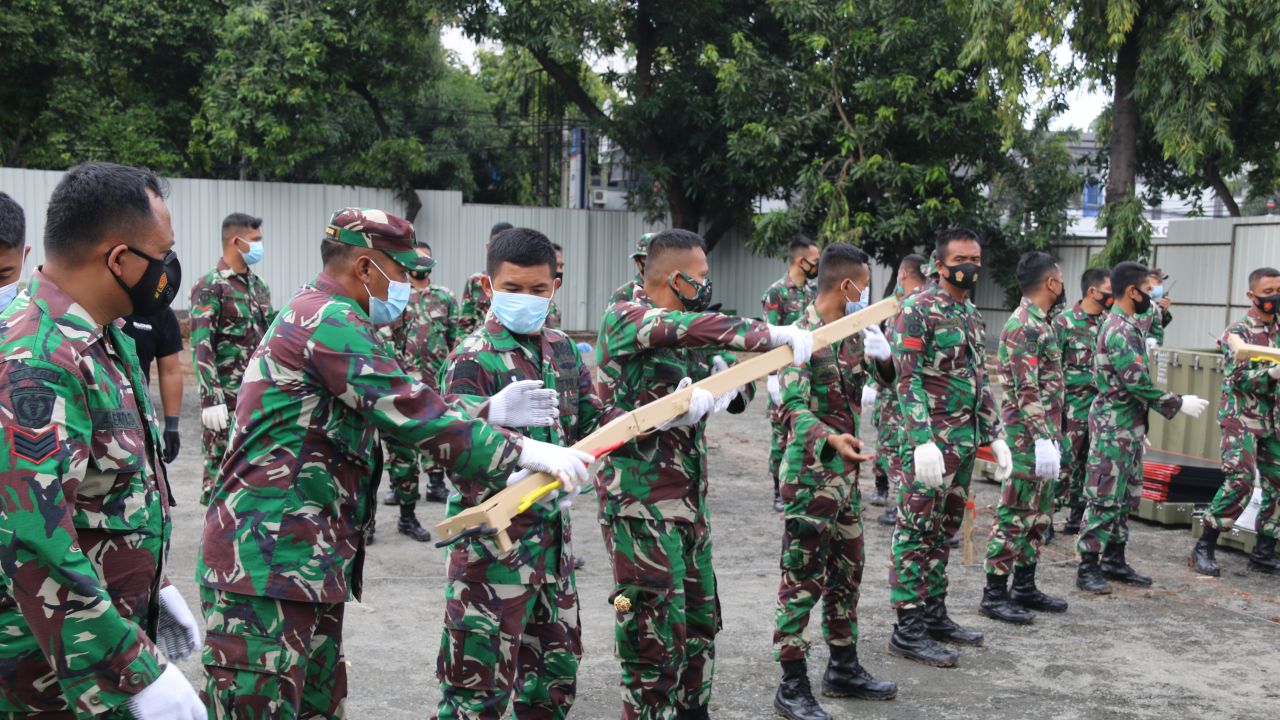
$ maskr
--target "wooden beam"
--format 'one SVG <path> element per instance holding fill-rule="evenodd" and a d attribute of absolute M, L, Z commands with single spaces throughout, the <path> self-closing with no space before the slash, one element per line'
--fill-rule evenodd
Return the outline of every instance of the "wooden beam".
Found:
<path fill-rule="evenodd" d="M 576 443 L 572 447 L 600 457 L 688 411 L 694 388 L 700 388 L 719 396 L 773 373 L 791 363 L 792 353 L 789 346 L 784 345 L 732 366 L 722 372 L 704 379 L 678 392 L 669 394 L 614 420 Z M 477 536 L 492 536 L 503 553 L 513 544 L 505 532 L 513 517 L 529 509 L 532 504 L 559 487 L 559 481 L 545 473 L 534 473 L 478 504 L 444 520 L 435 527 L 441 547 L 464 537 Z M 891 297 L 813 331 L 816 348 L 837 343 L 897 313 L 899 302 Z"/>
<path fill-rule="evenodd" d="M 1280 363 L 1280 348 L 1245 343 L 1238 336 L 1228 334 L 1227 341 L 1234 354 L 1237 361 L 1250 362 L 1259 361 Z"/>

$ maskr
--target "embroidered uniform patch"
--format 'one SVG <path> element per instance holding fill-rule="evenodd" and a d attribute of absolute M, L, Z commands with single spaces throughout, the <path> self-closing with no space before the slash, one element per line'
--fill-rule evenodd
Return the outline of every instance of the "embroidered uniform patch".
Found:
<path fill-rule="evenodd" d="M 10 400 L 14 413 L 15 424 L 32 428 L 43 427 L 50 423 L 56 402 L 56 393 L 52 388 L 41 386 L 21 387 L 11 390 L 9 394 Z"/>
<path fill-rule="evenodd" d="M 8 429 L 12 455 L 37 464 L 43 462 L 56 453 L 60 445 L 58 438 L 57 426 L 40 433 L 36 433 L 17 427 L 12 427 Z"/>

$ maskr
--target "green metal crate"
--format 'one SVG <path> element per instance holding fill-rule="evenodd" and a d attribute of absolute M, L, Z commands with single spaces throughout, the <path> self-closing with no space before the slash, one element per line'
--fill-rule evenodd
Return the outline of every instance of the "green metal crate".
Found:
<path fill-rule="evenodd" d="M 1203 504 L 1162 502 L 1141 498 L 1138 507 L 1132 514 L 1144 520 L 1170 526 L 1182 526 L 1191 525 L 1208 506 Z"/>
<path fill-rule="evenodd" d="M 1193 419 L 1181 414 L 1170 421 L 1153 412 L 1149 414 L 1148 438 L 1154 448 L 1176 454 L 1191 456 L 1219 462 L 1221 435 L 1218 419 L 1218 409 L 1221 402 L 1221 387 L 1225 363 L 1222 353 L 1212 350 L 1161 349 L 1149 354 L 1151 375 L 1156 385 L 1180 395 L 1193 394 L 1209 401 L 1209 406 L 1199 418 Z"/>
<path fill-rule="evenodd" d="M 1246 528 L 1234 527 L 1230 530 L 1219 533 L 1218 546 L 1234 549 L 1246 553 L 1251 553 L 1256 545 L 1257 537 L 1256 533 Z M 1191 533 L 1194 539 L 1199 539 L 1203 533 L 1203 524 L 1195 521 L 1191 526 Z"/>

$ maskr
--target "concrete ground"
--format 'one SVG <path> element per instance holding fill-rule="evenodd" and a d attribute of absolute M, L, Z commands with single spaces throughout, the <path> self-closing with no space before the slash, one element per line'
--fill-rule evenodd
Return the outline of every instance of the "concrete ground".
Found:
<path fill-rule="evenodd" d="M 1221 550 L 1222 578 L 1202 578 L 1188 569 L 1184 559 L 1192 543 L 1189 532 L 1132 521 L 1131 564 L 1155 577 L 1155 586 L 1144 590 L 1121 587 L 1108 597 L 1088 597 L 1074 590 L 1074 550 L 1068 539 L 1059 538 L 1045 550 L 1040 576 L 1042 588 L 1070 599 L 1066 615 L 1039 617 L 1032 626 L 1009 627 L 981 617 L 976 611 L 984 579 L 980 564 L 962 567 L 958 550 L 951 568 L 950 608 L 960 623 L 986 632 L 986 647 L 963 649 L 958 669 L 934 669 L 890 656 L 884 650 L 894 622 L 887 583 L 890 532 L 872 521 L 881 509 L 868 508 L 865 576 L 860 605 L 860 657 L 873 674 L 899 682 L 899 697 L 890 703 L 826 699 L 823 706 L 836 718 L 1095 718 L 1275 718 L 1280 698 L 1274 678 L 1280 662 L 1280 579 L 1248 572 L 1243 554 Z M 772 619 L 777 586 L 781 523 L 772 509 L 766 462 L 769 433 L 763 403 L 756 403 L 743 416 L 719 416 L 710 421 L 710 491 L 716 564 L 724 615 L 711 715 L 717 719 L 769 718 L 780 671 L 771 654 Z M 347 607 L 345 640 L 350 684 L 347 717 L 392 720 L 428 718 L 439 698 L 434 670 L 442 617 L 443 551 L 394 533 L 395 509 L 382 507 L 379 540 L 370 550 L 365 573 L 365 600 Z M 612 653 L 611 574 L 590 502 L 575 508 L 577 548 L 588 564 L 578 577 L 585 649 L 573 717 L 595 720 L 619 716 L 618 667 Z M 172 471 L 177 507 L 170 576 L 195 609 L 194 560 L 204 514 L 197 502 L 200 476 L 198 412 L 193 383 L 188 382 L 182 427 L 184 448 Z M 997 493 L 996 485 L 977 481 L 978 545 L 989 526 Z M 817 685 L 827 654 L 815 627 L 810 630 L 817 639 L 809 673 Z M 442 505 L 420 505 L 419 516 L 429 528 L 442 518 Z M 197 660 L 182 665 L 193 680 L 202 677 Z M 862 478 L 864 498 L 871 491 L 870 477 Z"/>

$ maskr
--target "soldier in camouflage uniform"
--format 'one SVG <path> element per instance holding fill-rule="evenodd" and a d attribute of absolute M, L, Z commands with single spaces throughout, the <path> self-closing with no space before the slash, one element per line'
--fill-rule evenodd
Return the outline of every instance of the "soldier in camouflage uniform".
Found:
<path fill-rule="evenodd" d="M 553 298 L 552 297 L 547 315 L 545 326 L 552 329 L 560 329 L 562 321 L 561 312 Z M 553 243 L 556 254 L 556 269 L 555 278 L 562 286 L 564 273 L 564 258 L 562 246 L 556 243 Z"/>
<path fill-rule="evenodd" d="M 484 292 L 483 287 L 484 272 L 477 272 L 468 277 L 461 296 L 461 305 L 457 319 L 457 339 L 460 340 L 483 325 L 490 307 L 490 299 Z M 512 227 L 510 223 L 500 222 L 492 226 L 486 248 L 499 233 Z"/>
<path fill-rule="evenodd" d="M 901 414 L 893 384 L 893 372 L 883 376 L 874 376 L 880 386 L 875 392 L 872 419 L 877 432 L 877 452 L 875 460 L 877 491 L 880 490 L 880 475 L 884 475 L 885 510 L 877 520 L 878 525 L 895 526 L 897 521 L 897 497 L 900 487 L 902 467 L 901 456 L 903 443 Z M 915 253 L 905 257 L 899 264 L 894 296 L 900 303 L 919 292 L 925 286 L 926 280 L 922 270 L 925 258 Z M 894 343 L 895 331 L 895 319 L 891 318 L 883 322 L 883 331 L 890 344 Z"/>
<path fill-rule="evenodd" d="M 207 505 L 218 479 L 218 471 L 226 451 L 230 428 L 244 371 L 273 317 L 269 287 L 249 268 L 263 257 L 262 220 L 242 213 L 232 213 L 222 223 L 222 256 L 216 267 L 198 280 L 192 287 L 190 305 L 190 340 L 202 410 L 204 464 L 201 503 Z"/>
<path fill-rule="evenodd" d="M 781 469 L 784 525 L 780 583 L 773 642 L 775 657 L 782 665 L 783 679 L 773 702 L 778 713 L 793 720 L 831 720 L 813 697 L 805 667 L 809 644 L 805 636 L 809 616 L 820 598 L 823 605 L 823 635 L 830 649 L 830 661 L 823 678 L 823 695 L 887 701 L 896 696 L 897 684 L 875 679 L 860 665 L 857 653 L 857 607 L 864 560 L 863 528 L 857 474 L 860 462 L 870 460 L 857 437 L 861 411 L 859 394 L 868 379 L 868 371 L 892 374 L 889 345 L 877 325 L 836 345 L 815 349 L 807 365 L 779 370 L 782 400 L 791 423 Z M 869 255 L 853 246 L 839 243 L 828 246 L 821 255 L 817 294 L 796 325 L 811 331 L 863 308 L 870 281 Z"/>
<path fill-rule="evenodd" d="M 1050 526 L 1055 487 L 1060 470 L 1064 386 L 1061 343 L 1051 318 L 1065 301 L 1065 285 L 1060 267 L 1048 253 L 1032 251 L 1022 255 L 1015 272 L 1023 296 L 1001 333 L 997 359 L 1005 390 L 1002 406 L 1002 418 L 1006 434 L 1012 439 L 1013 474 L 1003 482 L 987 545 L 985 568 L 987 581 L 979 611 L 987 617 L 1017 624 L 1031 623 L 1034 611 L 1065 612 L 1068 603 L 1037 590 L 1035 579 L 1038 554 Z M 1012 593 L 1009 589 L 1009 575 L 1013 576 Z"/>
<path fill-rule="evenodd" d="M 0 192 L 0 311 L 4 310 L 17 296 L 26 260 L 32 247 L 26 243 L 26 220 L 24 211 L 18 203 L 6 193 Z"/>
<path fill-rule="evenodd" d="M 300 289 L 273 324 L 246 370 L 231 444 L 206 518 L 197 567 L 207 631 L 203 661 L 208 675 L 204 694 L 213 718 L 342 718 L 347 685 L 341 640 L 344 602 L 361 596 L 365 525 L 371 520 L 382 463 L 378 436 L 393 436 L 464 476 L 500 482 L 520 466 L 588 480 L 583 454 L 517 436 L 509 436 L 447 404 L 440 395 L 404 371 L 374 329 L 397 318 L 408 298 L 407 270 L 429 269 L 430 261 L 413 251 L 413 225 L 384 211 L 346 208 L 333 215 L 320 250 L 324 268 L 312 283 Z M 507 403 L 528 399 L 508 396 Z"/>
<path fill-rule="evenodd" d="M 148 171 L 97 163 L 72 167 L 60 181 L 49 202 L 45 234 L 45 264 L 33 274 L 28 288 L 0 315 L 0 461 L 0 653 L 0 717 L 63 720 L 204 720 L 205 708 L 174 662 L 199 647 L 198 628 L 180 594 L 166 581 L 165 568 L 171 529 L 169 485 L 160 460 L 160 436 L 132 340 L 124 333 L 119 318 L 132 312 L 154 314 L 167 307 L 177 291 L 182 271 L 172 251 L 174 235 L 160 180 Z M 180 622 L 176 638 L 167 630 Z"/>
<path fill-rule="evenodd" d="M 1276 316 L 1280 304 L 1280 270 L 1264 266 L 1250 273 L 1248 297 L 1252 305 L 1245 315 L 1226 329 L 1219 344 L 1226 361 L 1218 419 L 1221 430 L 1222 468 L 1225 478 L 1209 509 L 1202 517 L 1203 533 L 1193 548 L 1189 562 L 1201 574 L 1217 576 L 1221 573 L 1214 553 L 1221 529 L 1230 529 L 1251 500 L 1255 475 L 1261 479 L 1262 501 L 1255 523 L 1257 542 L 1248 562 L 1251 569 L 1271 573 L 1280 572 L 1280 565 L 1275 556 L 1278 521 L 1276 514 L 1277 497 L 1280 493 L 1280 443 L 1274 418 L 1277 383 L 1280 378 L 1280 365 L 1263 362 L 1237 361 L 1227 341 L 1232 335 L 1249 344 L 1276 348 L 1280 334 Z"/>
<path fill-rule="evenodd" d="M 576 589 L 573 575 L 569 497 L 540 504 L 516 517 L 508 530 L 516 548 L 501 556 L 491 539 L 474 538 L 456 544 L 449 554 L 446 610 L 437 669 L 443 695 L 436 716 L 440 720 L 503 716 L 510 704 L 515 718 L 564 718 L 573 704 L 581 645 Z M 565 446 L 576 442 L 616 416 L 596 396 L 589 372 L 571 338 L 544 325 L 549 299 L 557 287 L 552 244 L 538 232 L 521 228 L 501 232 L 489 246 L 487 266 L 493 300 L 486 324 L 461 342 L 447 361 L 443 391 L 475 415 L 489 402 L 488 415 L 522 412 L 530 417 L 505 421 L 533 438 Z M 449 517 L 487 500 L 505 485 L 482 477 L 462 477 L 446 511 Z M 522 408 L 495 408 L 490 397 L 515 383 L 533 384 L 547 397 L 543 411 L 535 413 Z"/>
<path fill-rule="evenodd" d="M 423 383 L 438 391 L 440 377 L 449 353 L 460 338 L 457 334 L 458 306 L 452 291 L 443 285 L 431 283 L 429 274 L 425 286 L 418 289 L 414 301 L 418 322 L 410 336 L 409 341 Z M 444 469 L 424 455 L 421 462 L 428 475 L 428 485 L 424 495 L 428 502 L 445 502 L 449 494 L 444 481 Z M 420 245 L 431 257 L 431 248 L 426 242 L 420 241 Z"/>
<path fill-rule="evenodd" d="M 815 241 L 803 236 L 796 236 L 790 241 L 788 249 L 788 268 L 786 274 L 767 289 L 761 299 L 764 321 L 776 325 L 788 325 L 796 322 L 803 315 L 804 309 L 813 298 L 814 292 L 811 283 L 817 276 L 820 251 Z M 773 481 L 775 511 L 782 512 L 783 504 L 780 494 L 780 480 L 779 469 L 787 438 L 787 418 L 782 406 L 777 375 L 770 375 L 766 382 L 769 398 L 768 412 L 771 425 L 771 441 L 769 457 L 769 471 Z"/>
<path fill-rule="evenodd" d="M 1090 408 L 1097 393 L 1094 383 L 1093 355 L 1097 345 L 1098 328 L 1112 304 L 1110 270 L 1099 268 L 1085 270 L 1081 279 L 1082 299 L 1070 310 L 1062 313 L 1053 319 L 1063 350 L 1062 358 L 1065 390 L 1065 404 L 1059 485 L 1057 495 L 1057 507 L 1068 507 L 1068 516 L 1063 527 L 1063 534 L 1072 535 L 1078 534 L 1085 506 L 1083 493 L 1089 444 L 1088 424 Z"/>
<path fill-rule="evenodd" d="M 889 645 L 890 653 L 938 667 L 954 667 L 959 655 L 935 642 L 939 640 L 971 645 L 982 644 L 982 634 L 963 629 L 948 616 L 945 601 L 947 590 L 946 567 L 950 552 L 949 539 L 958 532 L 968 497 L 971 475 L 978 446 L 990 443 L 997 462 L 997 479 L 1003 481 L 1011 472 L 1011 459 L 986 373 L 983 319 L 967 297 L 981 268 L 981 244 L 975 232 L 956 228 L 938 232 L 934 255 L 940 280 L 906 301 L 896 321 L 894 335 L 895 389 L 903 419 L 902 489 L 899 494 L 899 517 L 892 544 L 891 597 L 899 618 Z"/>
<path fill-rule="evenodd" d="M 607 303 L 611 306 L 618 302 L 630 302 L 634 296 L 635 290 L 644 287 L 644 268 L 647 257 L 649 245 L 655 233 L 645 233 L 637 240 L 635 248 L 631 256 L 637 270 L 635 277 L 614 291 Z"/>
<path fill-rule="evenodd" d="M 605 545 L 612 557 L 615 586 L 610 598 L 617 612 L 615 651 L 622 668 L 623 718 L 667 718 L 706 719 L 714 671 L 714 640 L 720 625 L 707 504 L 706 455 L 702 416 L 719 401 L 728 400 L 729 412 L 742 411 L 754 388 L 749 385 L 740 393 L 716 400 L 695 391 L 689 411 L 648 435 L 621 446 L 606 458 L 597 478 Z M 704 243 L 695 233 L 669 229 L 653 236 L 648 250 L 643 287 L 635 287 L 633 300 L 616 302 L 605 311 L 597 345 L 601 401 L 630 412 L 706 376 L 705 348 L 756 350 L 790 343 L 798 363 L 807 361 L 813 336 L 807 331 L 703 311 L 711 302 Z"/>
<path fill-rule="evenodd" d="M 1145 340 L 1146 347 L 1149 352 L 1164 344 L 1165 334 L 1165 328 L 1173 321 L 1169 308 L 1172 300 L 1167 296 L 1164 282 L 1168 277 L 1163 271 L 1157 268 L 1152 268 L 1150 273 L 1155 283 L 1152 289 L 1152 303 L 1150 307 L 1135 316 L 1135 323 Z"/>
<path fill-rule="evenodd" d="M 1077 547 L 1081 556 L 1076 585 L 1088 593 L 1105 594 L 1111 591 L 1107 578 L 1134 585 L 1148 586 L 1152 579 L 1140 574 L 1127 564 L 1124 553 L 1128 537 L 1127 514 L 1137 507 L 1142 485 L 1142 457 L 1148 410 L 1155 410 L 1169 419 L 1180 412 L 1198 418 L 1208 402 L 1193 395 L 1182 396 L 1156 388 L 1147 370 L 1145 340 L 1134 318 L 1149 309 L 1154 281 L 1145 265 L 1123 261 L 1110 272 L 1115 304 L 1100 328 L 1094 360 L 1097 395 L 1090 410 L 1090 444 L 1085 492 L 1087 506 Z"/>

